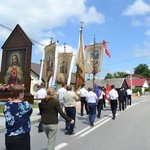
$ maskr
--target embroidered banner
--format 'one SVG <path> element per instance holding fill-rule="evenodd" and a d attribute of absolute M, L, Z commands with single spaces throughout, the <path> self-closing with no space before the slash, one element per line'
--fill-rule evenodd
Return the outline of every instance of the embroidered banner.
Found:
<path fill-rule="evenodd" d="M 76 75 L 76 90 L 81 86 L 85 79 L 85 70 L 84 59 L 84 55 L 83 51 L 84 51 L 83 41 L 82 30 L 80 30 L 79 45 L 78 50 L 78 54 L 76 64 L 77 68 Z"/>
<path fill-rule="evenodd" d="M 73 57 L 73 53 L 59 53 L 58 56 L 58 65 L 56 79 L 57 82 L 66 83 L 67 83 L 67 80 L 68 78 L 71 65 L 72 57 Z"/>
<path fill-rule="evenodd" d="M 91 74 L 91 73 L 95 74 L 99 72 L 100 72 L 102 64 L 103 55 L 104 49 L 103 44 L 93 44 L 95 45 L 91 45 L 87 46 L 86 51 L 86 65 L 85 69 L 87 74 Z"/>
<path fill-rule="evenodd" d="M 44 50 L 45 50 L 44 64 L 43 62 L 44 65 L 43 70 L 43 76 L 45 81 L 48 82 L 51 76 L 53 76 L 54 72 L 55 60 L 55 55 L 56 43 L 51 43 L 53 44 L 48 44 L 50 45 L 46 46 Z"/>

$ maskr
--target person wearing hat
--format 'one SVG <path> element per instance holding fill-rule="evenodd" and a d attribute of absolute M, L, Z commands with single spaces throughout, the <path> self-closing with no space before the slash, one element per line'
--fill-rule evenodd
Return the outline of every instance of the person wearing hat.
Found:
<path fill-rule="evenodd" d="M 117 91 L 116 90 L 114 85 L 111 85 L 111 89 L 108 94 L 110 100 L 112 115 L 113 116 L 112 119 L 114 120 L 116 116 L 117 106 L 118 102 L 118 98 L 119 96 Z"/>

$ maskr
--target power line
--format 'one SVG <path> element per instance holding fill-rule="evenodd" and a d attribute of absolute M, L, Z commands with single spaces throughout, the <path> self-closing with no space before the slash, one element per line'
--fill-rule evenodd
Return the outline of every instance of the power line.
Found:
<path fill-rule="evenodd" d="M 39 42 L 33 39 L 30 39 L 32 42 L 44 47 L 46 46 L 46 45 Z M 10 31 L 14 31 L 13 30 L 1 24 L 0 25 L 0 26 Z"/>
<path fill-rule="evenodd" d="M 123 63 L 135 60 L 139 59 L 150 56 L 150 53 L 149 55 L 143 56 L 136 58 L 131 59 L 122 61 L 120 61 L 113 63 L 105 65 L 103 66 L 111 66 L 111 65 Z M 33 39 L 30 39 L 32 42 L 44 47 L 47 46 L 45 44 L 41 43 L 40 42 Z M 13 30 L 1 24 L 0 25 L 0 26 L 8 30 L 13 31 Z"/>
<path fill-rule="evenodd" d="M 143 56 L 136 58 L 131 59 L 122 61 L 118 62 L 120 61 L 106 65 L 103 66 L 108 66 L 116 64 L 118 64 L 131 61 L 139 59 L 150 56 L 150 53 L 149 55 Z"/>
<path fill-rule="evenodd" d="M 110 72 L 111 71 L 104 68 L 104 69 L 101 69 L 101 71 L 103 71 L 103 72 Z M 122 61 L 122 62 L 131 61 L 136 59 L 139 59 L 139 58 L 135 58 L 135 59 L 130 59 L 130 60 Z M 147 56 L 142 56 L 142 57 L 140 57 L 140 58 L 146 57 L 150 55 L 147 55 Z M 150 63 L 146 63 L 147 65 L 150 64 Z M 127 70 L 131 70 L 131 69 L 127 69 Z M 118 62 L 120 64 L 121 62 Z M 117 63 L 114 63 L 114 64 L 117 64 Z M 117 70 L 116 72 L 118 72 Z M 123 72 L 122 70 L 121 72 Z M 134 68 L 131 68 L 134 69 Z M 111 65 L 111 64 L 110 64 Z M 105 66 L 105 65 L 104 65 Z M 108 66 L 108 65 L 107 66 Z M 136 67 L 135 67 L 136 68 Z"/>
<path fill-rule="evenodd" d="M 0 25 L 0 26 L 7 29 L 11 31 L 13 31 L 13 30 L 1 24 Z"/>

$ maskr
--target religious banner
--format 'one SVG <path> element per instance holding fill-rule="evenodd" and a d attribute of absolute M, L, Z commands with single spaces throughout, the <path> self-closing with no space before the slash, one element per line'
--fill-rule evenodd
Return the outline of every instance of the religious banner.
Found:
<path fill-rule="evenodd" d="M 76 90 L 81 86 L 85 79 L 85 73 L 84 58 L 84 52 L 83 54 L 84 49 L 83 46 L 84 48 L 83 44 L 84 46 L 83 42 L 82 27 L 80 30 L 79 43 L 78 50 L 78 54 L 76 64 L 77 68 L 76 75 L 76 89 L 75 87 Z"/>
<path fill-rule="evenodd" d="M 63 83 L 67 83 L 67 80 L 68 78 L 71 65 L 72 57 L 73 57 L 73 53 L 58 53 L 58 64 L 56 77 L 56 81 L 59 82 Z"/>
<path fill-rule="evenodd" d="M 55 60 L 55 55 L 56 43 L 54 43 L 56 42 L 52 43 L 47 46 L 46 46 L 44 50 L 45 50 L 44 64 L 43 73 L 44 79 L 47 83 L 52 75 L 53 77 L 54 72 Z"/>
<path fill-rule="evenodd" d="M 102 64 L 103 55 L 104 49 L 102 42 L 101 44 L 96 44 L 90 45 L 86 47 L 86 61 L 85 72 L 88 74 L 92 74 L 90 73 L 95 74 L 99 72 L 100 72 Z"/>

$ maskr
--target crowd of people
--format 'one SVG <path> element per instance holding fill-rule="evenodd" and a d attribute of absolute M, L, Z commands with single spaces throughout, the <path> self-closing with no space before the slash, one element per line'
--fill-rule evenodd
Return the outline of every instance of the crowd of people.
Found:
<path fill-rule="evenodd" d="M 39 89 L 36 94 L 36 98 L 38 99 L 39 109 L 39 113 L 41 116 L 41 120 L 38 127 L 38 132 L 42 132 L 44 131 L 48 139 L 47 150 L 55 150 L 55 141 L 59 119 L 58 114 L 60 114 L 65 120 L 65 125 L 64 132 L 66 135 L 70 135 L 74 134 L 74 130 L 76 117 L 76 102 L 80 99 L 81 105 L 80 115 L 83 116 L 84 114 L 84 108 L 87 116 L 88 114 L 89 122 L 92 128 L 94 125 L 95 118 L 101 118 L 101 112 L 106 106 L 105 98 L 106 94 L 104 87 L 98 86 L 99 91 L 95 91 L 94 87 L 85 88 L 85 83 L 83 83 L 79 92 L 80 93 L 78 96 L 77 92 L 74 92 L 71 85 L 62 84 L 62 87 L 57 91 L 55 96 L 55 91 L 53 87 L 49 87 L 46 91 L 45 87 L 45 83 L 42 83 Z M 5 139 L 5 143 L 7 150 L 30 150 L 30 127 L 31 129 L 30 120 L 30 116 L 32 113 L 32 109 L 29 103 L 22 100 L 23 98 L 24 92 L 21 85 L 14 85 L 11 90 L 11 96 L 10 101 L 6 103 L 4 109 L 4 113 L 6 120 Z M 111 89 L 108 93 L 109 102 L 112 113 L 112 119 L 114 120 L 116 116 L 117 107 L 119 103 L 119 110 L 125 110 L 127 103 L 128 99 L 131 106 L 132 100 L 132 91 L 129 89 L 126 90 L 122 88 L 116 90 L 114 85 L 111 85 Z M 25 143 L 22 143 L 26 137 Z"/>

